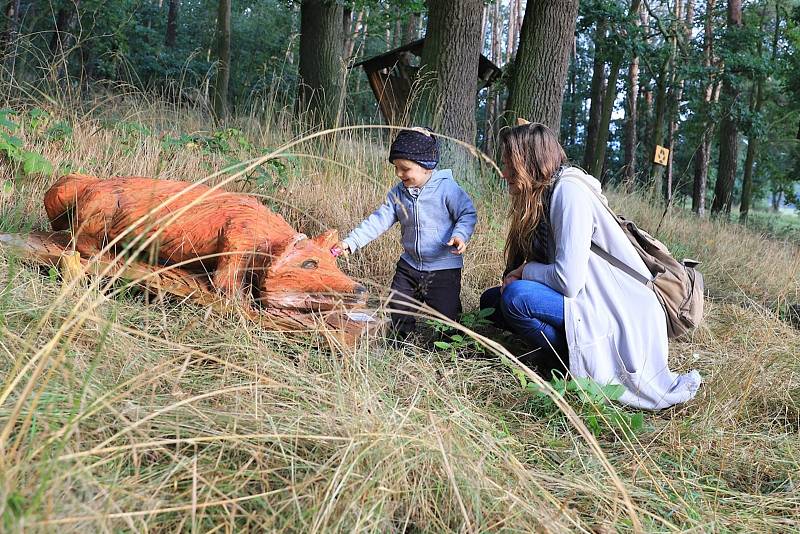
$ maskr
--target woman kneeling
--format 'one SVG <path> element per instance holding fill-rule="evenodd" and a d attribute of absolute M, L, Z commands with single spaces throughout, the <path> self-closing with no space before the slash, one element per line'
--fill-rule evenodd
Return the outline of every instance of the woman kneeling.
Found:
<path fill-rule="evenodd" d="M 491 318 L 497 326 L 515 332 L 536 350 L 539 369 L 568 369 L 572 377 L 589 377 L 601 384 L 616 383 L 626 386 L 620 402 L 645 409 L 660 409 L 692 399 L 700 385 L 701 377 L 695 370 L 681 376 L 669 370 L 666 318 L 655 292 L 591 251 L 593 243 L 648 278 L 653 277 L 621 228 L 605 207 L 599 181 L 575 167 L 570 167 L 565 154 L 554 133 L 544 125 L 531 123 L 507 130 L 502 140 L 503 177 L 507 181 L 511 198 L 510 227 L 505 247 L 506 269 L 501 286 L 488 289 L 481 297 L 481 308 L 495 308 Z"/>

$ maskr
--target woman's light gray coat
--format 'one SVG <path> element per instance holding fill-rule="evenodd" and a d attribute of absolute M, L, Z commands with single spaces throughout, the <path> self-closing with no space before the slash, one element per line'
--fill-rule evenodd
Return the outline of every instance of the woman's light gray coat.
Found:
<path fill-rule="evenodd" d="M 550 214 L 553 242 L 550 252 L 551 264 L 531 262 L 524 266 L 523 278 L 545 284 L 565 296 L 565 326 L 569 352 L 570 373 L 575 377 L 590 377 L 599 384 L 618 383 L 627 387 L 619 402 L 645 409 L 660 409 L 689 400 L 695 395 L 701 383 L 701 378 L 697 370 L 681 375 L 671 372 L 668 366 L 668 344 L 665 314 L 653 291 L 590 251 L 592 241 L 648 278 L 651 274 L 617 223 L 590 187 L 600 194 L 600 182 L 575 167 L 564 169 L 552 195 Z"/>

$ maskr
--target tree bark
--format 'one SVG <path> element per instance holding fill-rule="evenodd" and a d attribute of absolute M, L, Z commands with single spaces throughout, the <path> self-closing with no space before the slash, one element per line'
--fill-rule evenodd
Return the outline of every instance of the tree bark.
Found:
<path fill-rule="evenodd" d="M 724 100 L 724 109 L 728 111 L 723 117 L 720 129 L 720 142 L 718 169 L 714 198 L 711 210 L 712 215 L 718 215 L 724 210 L 729 211 L 733 188 L 737 169 L 738 147 L 738 120 L 734 113 L 734 109 L 740 94 L 740 90 L 731 72 L 727 72 L 723 78 L 722 93 Z M 741 0 L 728 0 L 727 25 L 729 31 L 742 27 L 742 17 Z"/>
<path fill-rule="evenodd" d="M 683 74 L 676 64 L 674 70 L 672 87 L 668 115 L 669 127 L 667 145 L 670 151 L 666 170 L 665 187 L 665 199 L 671 199 L 674 189 L 674 172 L 675 134 L 678 128 L 678 123 L 680 107 L 680 103 L 683 97 L 684 83 Z M 674 12 L 675 20 L 684 22 L 678 22 L 680 30 L 676 37 L 682 41 L 681 51 L 687 49 L 691 36 L 691 26 L 694 15 L 694 0 L 687 0 L 685 7 L 685 15 L 683 11 L 684 5 L 682 0 L 675 0 Z M 687 62 L 690 58 L 684 58 Z"/>
<path fill-rule="evenodd" d="M 74 11 L 74 10 L 69 7 L 60 8 L 56 16 L 55 28 L 49 45 L 50 53 L 54 56 L 60 56 L 66 47 L 65 42 Z"/>
<path fill-rule="evenodd" d="M 506 48 L 506 64 L 513 60 L 516 50 L 518 41 L 517 34 L 518 33 L 516 13 L 516 6 L 519 0 L 509 0 L 508 11 L 508 26 Z"/>
<path fill-rule="evenodd" d="M 624 50 L 621 44 L 614 46 L 607 83 L 602 104 L 602 108 L 592 164 L 589 169 L 591 174 L 604 182 L 603 177 L 603 171 L 610 126 L 610 121 L 613 110 L 617 92 L 615 88 L 624 57 Z M 638 13 L 641 2 L 640 0 L 632 0 L 628 14 L 629 18 L 634 18 L 638 20 Z"/>
<path fill-rule="evenodd" d="M 418 28 L 420 15 L 419 13 L 411 13 L 408 17 L 404 26 L 403 33 L 403 45 L 414 41 L 419 38 L 418 32 Z"/>
<path fill-rule="evenodd" d="M 301 113 L 308 113 L 309 122 L 330 127 L 335 126 L 338 122 L 343 73 L 342 68 L 343 39 L 342 6 L 331 0 L 303 0 L 301 7 L 301 26 L 299 72 L 300 81 L 298 101 L 298 108 Z"/>
<path fill-rule="evenodd" d="M 170 48 L 176 47 L 179 10 L 180 6 L 180 0 L 169 0 L 167 24 L 165 39 L 165 47 Z"/>
<path fill-rule="evenodd" d="M 499 105 L 499 96 L 497 86 L 493 86 L 488 88 L 486 107 L 486 112 L 484 129 L 485 133 L 485 144 L 484 148 L 487 154 L 494 155 L 496 147 L 496 136 Z M 491 26 L 491 36 L 490 57 L 497 65 L 502 65 L 501 48 L 501 20 L 499 6 L 500 2 L 496 1 L 491 6 L 491 11 L 489 11 L 488 22 Z"/>
<path fill-rule="evenodd" d="M 18 30 L 19 20 L 20 0 L 8 0 L 4 13 L 7 24 L 0 39 L 0 58 L 7 60 L 10 55 L 9 50 L 15 41 Z"/>
<path fill-rule="evenodd" d="M 639 94 L 639 55 L 634 51 L 628 70 L 628 90 L 626 98 L 626 111 L 624 145 L 625 152 L 624 169 L 624 180 L 629 188 L 635 183 L 636 171 L 636 150 L 638 141 L 637 130 L 637 105 Z M 638 27 L 642 25 L 641 9 L 639 8 L 634 19 L 634 25 Z"/>
<path fill-rule="evenodd" d="M 481 48 L 480 24 L 483 4 L 481 0 L 428 0 L 428 19 L 425 43 L 422 56 L 422 74 L 425 86 L 422 90 L 421 108 L 417 110 L 417 116 L 427 123 L 432 123 L 437 132 L 471 144 L 475 142 L 476 131 L 475 112 L 478 67 Z"/>
<path fill-rule="evenodd" d="M 676 44 L 674 40 L 669 55 L 664 61 L 656 81 L 657 91 L 655 105 L 655 113 L 652 132 L 652 145 L 650 156 L 654 158 L 656 147 L 665 145 L 665 130 L 668 111 L 668 90 L 671 84 L 671 78 L 674 72 L 674 60 L 676 52 Z M 659 191 L 666 202 L 670 201 L 671 193 L 664 178 L 666 167 L 653 161 L 651 175 L 651 185 L 655 191 Z"/>
<path fill-rule="evenodd" d="M 573 45 L 578 6 L 578 0 L 529 0 L 523 21 L 519 45 L 514 66 L 514 78 L 510 92 L 508 108 L 516 117 L 522 117 L 530 121 L 544 123 L 558 135 L 560 128 L 561 113 L 569 56 Z"/>
<path fill-rule="evenodd" d="M 605 93 L 605 61 L 603 55 L 602 45 L 605 41 L 606 21 L 602 19 L 597 22 L 594 41 L 595 48 L 594 52 L 592 76 L 590 90 L 590 101 L 589 114 L 582 166 L 587 170 L 591 168 L 594 160 L 597 143 L 597 134 L 602 114 L 604 93 Z"/>
<path fill-rule="evenodd" d="M 746 156 L 740 204 L 740 212 L 739 219 L 741 223 L 746 223 L 748 216 L 752 199 L 753 177 L 753 172 L 757 153 L 760 142 L 760 137 L 756 132 L 749 135 L 747 155 Z M 755 90 L 755 97 L 752 112 L 753 116 L 758 117 L 763 105 L 764 97 L 764 76 L 760 75 Z M 778 46 L 780 35 L 780 10 L 776 8 L 775 19 L 775 24 L 772 44 L 771 63 L 774 65 L 777 59 Z M 758 51 L 758 55 L 761 56 L 762 44 L 759 40 Z"/>
<path fill-rule="evenodd" d="M 577 143 L 578 107 L 579 109 L 579 97 L 577 89 L 578 68 L 577 61 L 577 56 L 574 45 L 573 47 L 568 72 L 569 79 L 568 86 L 568 92 L 570 104 L 566 138 L 566 144 L 571 146 Z"/>
<path fill-rule="evenodd" d="M 343 56 L 344 60 L 350 60 L 355 52 L 356 41 L 364 28 L 364 20 L 365 12 L 364 10 L 360 10 L 354 19 L 351 28 L 349 28 L 345 37 L 345 47 Z"/>
<path fill-rule="evenodd" d="M 711 70 L 714 64 L 713 55 L 713 14 L 716 0 L 706 0 L 706 16 L 704 28 L 704 44 L 703 65 L 707 73 L 708 78 L 704 87 L 704 96 L 699 113 L 702 123 L 702 131 L 700 143 L 694 155 L 694 178 L 692 200 L 692 211 L 699 216 L 703 216 L 705 212 L 705 202 L 710 151 L 711 132 L 713 125 L 709 118 L 709 110 L 714 97 L 715 77 Z"/>
<path fill-rule="evenodd" d="M 219 0 L 218 5 L 216 37 L 216 50 L 217 68 L 213 96 L 213 112 L 216 120 L 222 121 L 227 115 L 229 77 L 230 79 L 231 41 L 231 0 Z"/>

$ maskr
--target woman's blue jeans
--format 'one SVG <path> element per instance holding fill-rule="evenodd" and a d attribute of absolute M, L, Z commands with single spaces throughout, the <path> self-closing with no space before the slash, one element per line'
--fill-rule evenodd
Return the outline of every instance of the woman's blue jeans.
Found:
<path fill-rule="evenodd" d="M 508 285 L 501 294 L 500 287 L 489 288 L 480 297 L 480 309 L 494 308 L 495 312 L 488 318 L 499 328 L 511 331 L 518 335 L 533 349 L 539 349 L 532 354 L 537 366 L 543 371 L 547 378 L 553 369 L 565 370 L 567 366 L 568 352 L 564 322 L 564 296 L 544 284 L 527 280 L 518 280 Z"/>

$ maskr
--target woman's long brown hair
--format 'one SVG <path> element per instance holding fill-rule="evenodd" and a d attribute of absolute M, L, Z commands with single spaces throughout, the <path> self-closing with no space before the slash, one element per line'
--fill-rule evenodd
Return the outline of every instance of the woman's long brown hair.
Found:
<path fill-rule="evenodd" d="M 555 134 L 551 129 L 541 123 L 530 123 L 511 128 L 503 132 L 501 141 L 503 164 L 510 166 L 512 180 L 520 191 L 516 194 L 512 194 L 509 213 L 510 223 L 509 231 L 505 246 L 505 256 L 508 269 L 519 266 L 511 264 L 521 260 L 525 263 L 535 257 L 533 241 L 534 233 L 543 215 L 543 197 L 561 166 L 568 163 L 568 159 Z"/>

